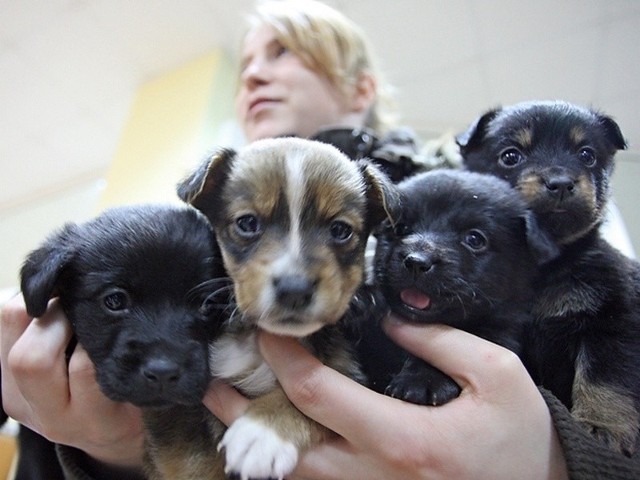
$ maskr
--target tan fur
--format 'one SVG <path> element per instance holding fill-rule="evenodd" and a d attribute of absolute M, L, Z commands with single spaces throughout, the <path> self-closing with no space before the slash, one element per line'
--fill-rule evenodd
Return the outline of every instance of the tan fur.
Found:
<path fill-rule="evenodd" d="M 279 243 L 277 239 L 264 239 L 254 256 L 252 262 L 241 264 L 234 263 L 232 258 L 225 256 L 230 275 L 234 278 L 236 299 L 238 306 L 242 312 L 259 320 L 260 325 L 267 326 L 266 322 L 279 317 L 285 313 L 274 303 L 269 316 L 265 316 L 258 301 L 266 285 L 270 284 L 272 272 L 270 261 L 285 252 L 286 247 Z M 318 315 L 309 314 L 309 319 L 320 321 L 326 324 L 335 323 L 344 313 L 351 299 L 352 294 L 362 281 L 363 271 L 361 266 L 353 266 L 344 272 L 339 270 L 331 258 L 331 254 L 321 247 L 316 254 L 318 261 L 307 269 L 306 274 L 313 278 L 317 279 L 318 287 L 315 297 L 318 305 L 314 310 Z"/>
<path fill-rule="evenodd" d="M 157 414 L 152 411 L 144 411 L 145 421 L 163 425 L 161 430 L 166 433 L 160 438 L 148 437 L 145 447 L 145 476 L 151 480 L 221 480 L 225 478 L 224 468 L 224 460 L 221 453 L 216 450 L 215 446 L 224 432 L 224 426 L 219 420 L 210 415 L 205 416 L 206 412 L 203 407 L 202 414 L 195 417 L 189 417 L 189 423 L 184 420 L 179 409 Z M 195 423 L 200 421 L 207 422 L 211 438 L 203 438 L 195 433 L 202 426 Z"/>
<path fill-rule="evenodd" d="M 355 164 L 325 145 L 306 151 L 295 151 L 300 147 L 297 141 L 289 141 L 290 150 L 258 148 L 242 152 L 234 163 L 231 174 L 225 186 L 225 197 L 229 199 L 227 203 L 227 218 L 232 219 L 246 213 L 256 213 L 267 222 L 271 222 L 276 210 L 288 195 L 288 187 L 293 180 L 287 177 L 287 157 L 305 156 L 305 162 L 301 164 L 300 175 L 304 177 L 304 197 L 314 206 L 305 211 L 305 215 L 314 215 L 313 224 L 324 225 L 335 219 L 345 221 L 353 227 L 354 235 L 349 243 L 341 247 L 342 251 L 360 254 L 363 247 L 360 235 L 365 227 L 366 198 L 363 179 Z M 237 305 L 246 315 L 256 318 L 261 326 L 266 328 L 288 312 L 281 312 L 275 302 L 270 312 L 265 312 L 260 300 L 270 286 L 274 260 L 292 254 L 285 238 L 264 234 L 251 257 L 251 261 L 239 264 L 223 249 L 225 264 L 234 281 Z M 354 291 L 362 283 L 363 265 L 359 263 L 343 272 L 336 263 L 333 254 L 326 245 L 319 245 L 316 252 L 299 252 L 310 258 L 292 259 L 306 275 L 317 283 L 318 291 L 314 298 L 319 303 L 307 312 L 310 321 L 328 324 L 337 321 L 344 313 Z"/>
<path fill-rule="evenodd" d="M 576 362 L 576 372 L 572 392 L 573 403 L 572 414 L 576 420 L 583 423 L 591 433 L 617 451 L 628 454 L 634 451 L 638 432 L 640 428 L 640 413 L 636 410 L 632 397 L 604 385 L 594 384 L 585 376 L 584 355 L 582 351 L 578 356 Z"/>
<path fill-rule="evenodd" d="M 222 479 L 226 478 L 224 471 L 224 461 L 221 454 L 215 450 L 194 452 L 184 451 L 180 449 L 180 444 L 176 444 L 174 448 L 166 449 L 162 454 L 158 456 L 158 462 L 154 465 L 157 470 L 145 472 L 149 480 L 165 480 L 169 479 L 180 480 L 191 480 Z"/>
<path fill-rule="evenodd" d="M 269 426 L 283 438 L 295 444 L 301 451 L 313 444 L 317 444 L 331 435 L 329 430 L 305 416 L 290 402 L 281 388 L 278 387 L 272 391 L 252 401 L 245 415 Z"/>
<path fill-rule="evenodd" d="M 600 306 L 607 293 L 584 283 L 575 282 L 570 286 L 573 288 L 565 288 L 562 296 L 555 291 L 541 293 L 532 309 L 532 313 L 540 316 L 555 317 L 563 317 L 569 315 L 576 314 L 586 310 L 594 310 Z"/>
<path fill-rule="evenodd" d="M 581 176 L 575 180 L 574 191 L 574 195 L 582 205 L 580 209 L 590 212 L 592 217 L 592 221 L 582 229 L 576 231 L 571 235 L 557 240 L 563 244 L 570 244 L 583 236 L 586 232 L 591 230 L 597 223 L 601 221 L 605 211 L 602 207 L 598 207 L 596 190 L 591 180 L 586 176 Z M 538 201 L 546 199 L 547 195 L 544 179 L 536 172 L 524 175 L 519 179 L 517 186 L 518 189 L 530 205 L 535 206 Z"/>
<path fill-rule="evenodd" d="M 533 144 L 533 133 L 531 129 L 527 128 L 524 128 L 514 133 L 514 138 L 521 148 L 526 149 L 530 148 Z"/>
<path fill-rule="evenodd" d="M 517 187 L 526 200 L 530 203 L 537 198 L 540 194 L 542 186 L 542 182 L 540 178 L 537 174 L 530 174 L 519 179 Z"/>
<path fill-rule="evenodd" d="M 583 144 L 587 138 L 587 133 L 582 126 L 576 124 L 571 130 L 569 134 L 570 138 L 574 145 L 579 146 Z"/>

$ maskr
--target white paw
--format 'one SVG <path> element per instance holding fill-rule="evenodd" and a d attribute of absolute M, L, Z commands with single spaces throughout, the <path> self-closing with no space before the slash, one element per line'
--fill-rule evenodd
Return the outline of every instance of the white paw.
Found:
<path fill-rule="evenodd" d="M 298 449 L 294 444 L 283 439 L 275 432 L 267 426 L 257 421 L 247 417 L 240 417 L 226 431 L 218 447 L 219 450 L 224 448 L 226 460 L 225 472 L 240 475 L 241 480 L 272 478 L 282 479 L 295 468 L 298 458 Z"/>

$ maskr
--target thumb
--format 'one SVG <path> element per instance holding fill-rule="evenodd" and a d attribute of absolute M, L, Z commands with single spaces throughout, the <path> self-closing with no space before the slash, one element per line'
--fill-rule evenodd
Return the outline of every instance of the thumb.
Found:
<path fill-rule="evenodd" d="M 491 375 L 497 365 L 519 360 L 515 354 L 505 348 L 467 332 L 445 325 L 421 325 L 407 323 L 392 314 L 383 323 L 384 330 L 395 342 L 410 352 L 443 372 L 452 378 L 463 388 L 470 384 L 477 386 L 487 382 L 487 375 Z"/>

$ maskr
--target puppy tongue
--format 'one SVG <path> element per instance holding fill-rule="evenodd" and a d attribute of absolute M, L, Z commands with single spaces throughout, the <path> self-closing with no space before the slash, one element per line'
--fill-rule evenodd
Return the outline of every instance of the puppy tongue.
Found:
<path fill-rule="evenodd" d="M 401 292 L 400 295 L 401 300 L 407 305 L 417 309 L 424 310 L 428 308 L 431 302 L 430 297 L 415 289 L 406 289 Z"/>

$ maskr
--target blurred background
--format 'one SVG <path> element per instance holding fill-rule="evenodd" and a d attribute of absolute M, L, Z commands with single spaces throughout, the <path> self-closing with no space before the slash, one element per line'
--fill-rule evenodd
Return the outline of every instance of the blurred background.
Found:
<path fill-rule="evenodd" d="M 0 0 L 0 301 L 16 290 L 19 268 L 27 252 L 39 244 L 50 231 L 66 222 L 87 219 L 109 204 L 173 199 L 173 185 L 208 151 L 218 146 L 238 146 L 242 141 L 234 121 L 232 105 L 237 51 L 244 28 L 243 17 L 254 6 L 254 0 L 19 0 Z M 616 118 L 629 142 L 629 150 L 619 154 L 613 186 L 616 203 L 625 221 L 632 248 L 640 252 L 640 216 L 636 213 L 640 175 L 640 3 L 636 0 L 394 0 L 327 0 L 366 29 L 389 82 L 395 87 L 401 124 L 412 126 L 425 141 L 449 132 L 459 133 L 479 114 L 492 107 L 533 99 L 562 99 L 597 108 Z M 172 164 L 168 171 L 158 166 Z"/>

